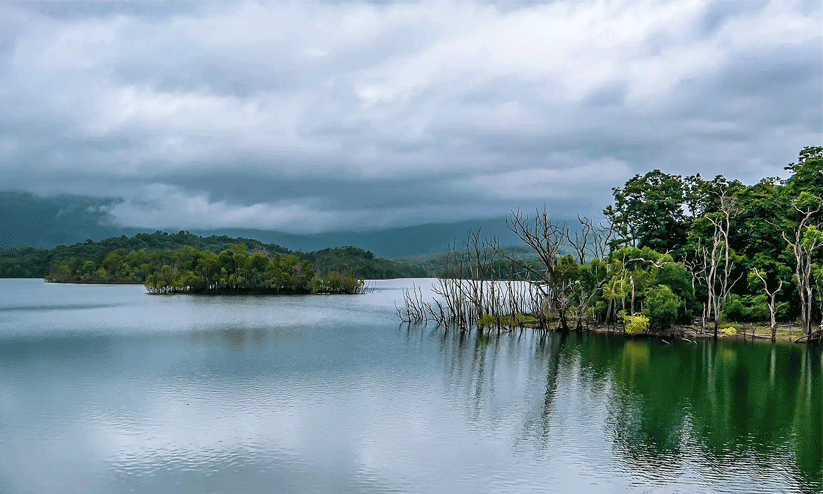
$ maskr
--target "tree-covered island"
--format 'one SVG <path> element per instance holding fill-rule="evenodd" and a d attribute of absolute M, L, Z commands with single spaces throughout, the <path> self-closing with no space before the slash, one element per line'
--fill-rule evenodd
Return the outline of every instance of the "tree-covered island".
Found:
<path fill-rule="evenodd" d="M 312 263 L 292 255 L 284 255 L 277 253 L 272 256 L 262 252 L 249 255 L 244 245 L 236 245 L 217 254 L 186 247 L 172 255 L 173 263 L 164 265 L 147 277 L 145 284 L 148 291 L 153 294 L 189 293 L 200 294 L 307 294 L 311 293 L 356 294 L 365 292 L 365 281 L 351 273 L 344 275 L 338 272 L 330 272 L 322 276 L 315 273 Z"/>
<path fill-rule="evenodd" d="M 322 293 L 347 294 L 364 293 L 366 282 L 351 271 L 345 274 L 335 271 L 316 273 L 312 263 L 293 254 L 269 253 L 263 250 L 250 254 L 246 245 L 237 244 L 218 253 L 185 246 L 180 249 L 150 253 L 145 250 L 132 251 L 127 254 L 121 248 L 108 254 L 98 268 L 94 261 L 79 261 L 75 258 L 59 262 L 52 273 L 45 277 L 48 282 L 114 283 L 121 282 L 142 282 L 149 293 L 156 294 L 190 293 L 195 294 L 299 294 Z"/>

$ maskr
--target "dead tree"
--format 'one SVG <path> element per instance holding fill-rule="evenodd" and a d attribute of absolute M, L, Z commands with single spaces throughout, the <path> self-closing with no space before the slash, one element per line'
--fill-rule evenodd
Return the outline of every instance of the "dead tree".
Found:
<path fill-rule="evenodd" d="M 704 306 L 703 325 L 704 333 L 707 319 L 713 316 L 714 324 L 714 338 L 717 338 L 722 309 L 735 284 L 742 278 L 743 273 L 735 280 L 730 279 L 736 263 L 730 247 L 731 219 L 740 212 L 740 208 L 735 199 L 727 195 L 725 189 L 720 195 L 720 211 L 702 216 L 713 226 L 712 234 L 709 246 L 699 242 L 695 248 L 696 260 L 691 266 L 693 277 L 700 273 L 701 280 L 707 288 L 707 303 L 708 307 Z"/>
<path fill-rule="evenodd" d="M 568 287 L 557 275 L 556 270 L 564 240 L 568 238 L 568 231 L 562 226 L 552 221 L 545 208 L 541 211 L 537 210 L 533 222 L 520 211 L 512 211 L 512 217 L 506 220 L 508 228 L 535 253 L 540 263 L 538 269 L 512 257 L 508 260 L 519 265 L 534 279 L 533 283 L 539 294 L 546 300 L 547 304 L 538 304 L 549 312 L 553 311 L 557 313 L 559 322 L 559 329 L 565 332 L 569 331 L 567 319 L 567 308 L 570 298 L 567 293 Z"/>
<path fill-rule="evenodd" d="M 812 276 L 813 258 L 815 251 L 823 247 L 823 238 L 819 235 L 807 235 L 807 232 L 819 232 L 819 225 L 811 225 L 813 215 L 821 210 L 820 206 L 812 210 L 803 211 L 795 205 L 796 210 L 803 216 L 792 238 L 788 237 L 785 232 L 781 233 L 783 238 L 791 248 L 796 260 L 795 274 L 798 286 L 798 293 L 801 304 L 801 314 L 803 330 L 806 335 L 811 334 L 811 317 L 813 298 L 813 286 L 811 280 Z"/>
<path fill-rule="evenodd" d="M 768 306 L 770 314 L 771 341 L 776 342 L 776 296 L 782 288 L 783 284 L 782 280 L 778 279 L 778 286 L 770 292 L 768 288 L 768 283 L 765 276 L 765 273 L 762 273 L 756 269 L 752 269 L 752 273 L 764 284 L 764 291 L 769 298 Z"/>

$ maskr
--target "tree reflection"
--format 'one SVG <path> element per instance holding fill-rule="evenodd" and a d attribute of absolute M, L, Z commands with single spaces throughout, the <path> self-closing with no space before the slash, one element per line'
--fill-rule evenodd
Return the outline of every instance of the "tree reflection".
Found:
<path fill-rule="evenodd" d="M 564 424 L 566 434 L 572 422 L 581 431 L 600 429 L 612 446 L 612 453 L 627 471 L 648 478 L 673 479 L 687 471 L 697 471 L 712 478 L 727 478 L 742 467 L 751 478 L 777 479 L 799 489 L 816 491 L 823 488 L 823 383 L 821 376 L 823 361 L 820 350 L 803 346 L 709 342 L 666 344 L 656 340 L 633 340 L 598 335 L 515 333 L 498 336 L 453 332 L 440 335 L 441 356 L 450 389 L 463 395 L 472 421 L 497 420 L 500 406 L 520 414 L 520 432 L 515 434 L 514 447 L 521 450 L 526 443 L 548 454 L 558 424 Z M 520 401 L 517 407 L 504 403 L 504 397 Z M 581 408 L 596 408 L 595 413 Z"/>

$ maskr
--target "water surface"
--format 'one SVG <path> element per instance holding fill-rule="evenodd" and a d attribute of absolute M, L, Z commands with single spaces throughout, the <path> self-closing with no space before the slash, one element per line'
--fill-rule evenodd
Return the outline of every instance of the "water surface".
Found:
<path fill-rule="evenodd" d="M 394 311 L 404 285 L 428 286 L 427 280 L 376 281 L 375 292 L 360 296 L 245 297 L 149 296 L 141 286 L 54 285 L 35 280 L 0 280 L 0 493 L 247 492 L 811 492 L 823 490 L 823 359 L 819 350 L 793 345 L 711 344 L 675 344 L 587 335 L 541 335 L 530 332 L 478 335 L 421 326 L 400 326 Z"/>

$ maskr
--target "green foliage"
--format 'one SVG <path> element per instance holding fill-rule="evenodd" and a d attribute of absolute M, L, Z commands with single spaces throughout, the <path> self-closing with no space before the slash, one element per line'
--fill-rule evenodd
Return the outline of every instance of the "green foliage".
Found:
<path fill-rule="evenodd" d="M 677 318 L 683 303 L 681 299 L 666 285 L 658 285 L 649 289 L 646 294 L 645 303 L 643 312 L 649 319 L 652 326 L 658 329 L 668 329 Z"/>
<path fill-rule="evenodd" d="M 532 316 L 524 314 L 519 314 L 499 316 L 494 316 L 489 314 L 485 314 L 477 321 L 478 328 L 483 329 L 497 327 L 505 327 L 528 326 L 536 323 L 537 319 Z"/>
<path fill-rule="evenodd" d="M 630 335 L 644 334 L 648 332 L 650 325 L 650 321 L 648 317 L 642 314 L 628 315 L 622 310 L 619 315 L 620 319 L 625 323 L 625 332 Z"/>
<path fill-rule="evenodd" d="M 729 325 L 721 330 L 722 333 L 728 336 L 734 336 L 738 334 L 738 327 Z"/>
<path fill-rule="evenodd" d="M 373 279 L 403 278 L 410 277 L 422 277 L 426 274 L 424 270 L 400 262 L 384 259 L 376 258 L 373 253 L 356 247 L 341 247 L 343 248 L 325 249 L 315 252 L 299 254 L 301 257 L 313 263 L 317 272 L 322 276 L 331 272 L 351 272 L 362 278 Z"/>
<path fill-rule="evenodd" d="M 765 321 L 769 319 L 770 315 L 768 304 L 768 297 L 764 294 L 760 294 L 755 296 L 750 295 L 742 297 L 742 299 L 747 308 L 746 314 L 747 316 L 747 321 Z"/>
<path fill-rule="evenodd" d="M 172 262 L 163 265 L 148 275 L 145 285 L 149 292 L 161 294 L 176 293 L 212 293 L 221 294 L 244 293 L 283 294 L 310 293 L 362 293 L 365 288 L 364 280 L 351 274 L 343 275 L 335 272 L 327 273 L 324 277 L 316 276 L 311 263 L 294 255 L 275 254 L 271 257 L 259 251 L 249 256 L 246 245 L 235 245 L 217 254 L 187 247 L 178 252 L 168 254 Z"/>
<path fill-rule="evenodd" d="M 736 294 L 731 294 L 722 309 L 723 315 L 728 319 L 740 322 L 749 320 L 750 314 L 750 308 L 744 304 L 742 297 Z"/>
<path fill-rule="evenodd" d="M 365 289 L 365 281 L 351 274 L 343 275 L 336 272 L 331 272 L 322 277 L 316 275 L 311 282 L 311 293 L 347 294 L 363 293 Z"/>
<path fill-rule="evenodd" d="M 626 183 L 624 187 L 613 189 L 615 204 L 606 209 L 605 214 L 615 224 L 620 226 L 622 238 L 627 244 L 656 249 L 663 249 L 672 242 L 685 243 L 685 233 L 679 225 L 684 221 L 683 206 L 685 198 L 682 177 L 666 174 L 656 169 L 642 176 L 637 175 Z"/>
<path fill-rule="evenodd" d="M 315 265 L 318 274 L 323 275 L 333 272 L 352 272 L 356 277 L 377 279 L 426 276 L 425 269 L 400 262 L 377 258 L 370 252 L 352 247 L 337 248 L 308 253 L 293 252 L 276 244 L 264 244 L 256 240 L 222 236 L 202 237 L 184 231 L 172 235 L 161 232 L 111 238 L 98 242 L 89 241 L 71 246 L 60 246 L 53 249 L 35 249 L 29 248 L 0 250 L 0 277 L 41 277 L 60 282 L 115 283 L 143 283 L 151 273 L 175 259 L 178 253 L 187 249 L 224 256 L 219 262 L 231 264 L 231 257 L 243 249 L 252 256 L 294 255 Z M 259 258 L 257 262 L 256 271 L 261 269 Z"/>
<path fill-rule="evenodd" d="M 498 319 L 493 316 L 489 314 L 485 314 L 479 318 L 477 325 L 479 329 L 484 329 L 495 326 L 497 323 Z"/>
<path fill-rule="evenodd" d="M 797 285 L 792 275 L 797 262 L 783 235 L 794 238 L 804 211 L 813 211 L 821 206 L 823 193 L 823 146 L 803 148 L 796 162 L 786 167 L 791 175 L 786 179 L 768 177 L 751 186 L 720 176 L 708 181 L 699 175 L 680 177 L 656 171 L 633 177 L 621 188 L 614 189 L 614 203 L 603 212 L 614 222 L 621 238 L 614 242 L 610 270 L 612 277 L 618 272 L 614 261 L 623 262 L 622 271 L 604 289 L 603 302 L 596 305 L 601 314 L 611 300 L 618 300 L 625 305 L 634 281 L 635 301 L 640 292 L 658 285 L 667 286 L 684 302 L 675 321 L 685 323 L 701 312 L 707 301 L 709 289 L 699 261 L 715 256 L 720 270 L 713 289 L 716 296 L 723 287 L 722 279 L 727 279 L 729 292 L 722 310 L 728 318 L 743 321 L 768 319 L 768 297 L 764 297 L 764 290 L 776 290 L 777 319 L 797 319 L 800 314 Z M 814 212 L 808 226 L 802 233 L 801 246 L 823 241 L 823 211 Z M 652 256 L 618 247 L 633 245 L 670 253 L 674 263 L 661 263 Z M 656 272 L 625 262 L 626 258 L 643 258 L 645 262 L 657 262 L 660 269 Z M 814 294 L 813 315 L 823 311 L 823 296 Z M 823 292 L 823 275 L 812 274 L 815 290 Z M 815 250 L 811 262 L 823 265 L 823 250 Z M 723 272 L 725 248 L 729 248 L 729 272 Z M 751 273 L 755 269 L 765 278 L 765 283 Z M 695 269 L 693 289 L 691 275 L 685 266 Z M 718 230 L 718 226 L 728 233 L 728 242 Z M 644 308 L 650 305 L 650 301 L 641 299 Z"/>
<path fill-rule="evenodd" d="M 667 287 L 676 298 L 681 301 L 679 308 L 672 322 L 689 323 L 693 320 L 693 314 L 699 311 L 699 304 L 696 300 L 693 287 L 691 282 L 692 278 L 691 274 L 681 262 L 670 262 L 663 265 L 656 273 L 655 281 L 661 286 Z M 652 304 L 653 302 L 649 300 L 647 295 L 647 304 Z"/>

